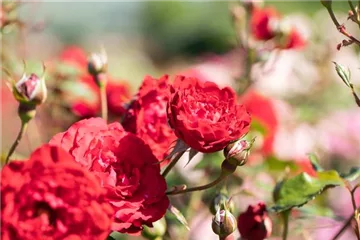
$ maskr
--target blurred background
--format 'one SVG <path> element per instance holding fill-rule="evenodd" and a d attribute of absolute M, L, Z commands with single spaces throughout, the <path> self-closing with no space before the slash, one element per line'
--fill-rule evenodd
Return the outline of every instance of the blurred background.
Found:
<path fill-rule="evenodd" d="M 243 56 L 237 49 L 236 33 L 230 10 L 237 2 L 216 1 L 132 2 L 89 2 L 85 1 L 63 2 L 40 1 L 36 2 L 25 2 L 13 13 L 28 26 L 22 31 L 5 29 L 2 38 L 2 59 L 20 77 L 23 67 L 20 59 L 26 59 L 28 69 L 41 73 L 41 60 L 52 67 L 67 46 L 76 46 L 83 49 L 86 54 L 99 50 L 101 45 L 105 47 L 109 60 L 109 73 L 115 78 L 128 83 L 130 95 L 135 94 L 145 75 L 150 75 L 158 78 L 164 74 L 174 74 L 194 71 L 223 86 L 236 86 L 236 77 L 244 71 Z M 275 7 L 286 21 L 296 26 L 306 40 L 306 46 L 300 50 L 284 50 L 264 54 L 263 59 L 275 59 L 268 71 L 264 72 L 257 70 L 264 65 L 252 66 L 251 75 L 255 80 L 251 88 L 266 97 L 271 104 L 277 120 L 272 143 L 272 158 L 261 157 L 261 168 L 243 170 L 240 174 L 251 175 L 250 180 L 242 177 L 239 183 L 253 188 L 256 196 L 237 199 L 238 209 L 243 210 L 255 199 L 270 201 L 272 189 L 277 179 L 275 175 L 268 175 L 265 170 L 274 167 L 284 169 L 283 162 L 301 163 L 310 152 L 317 153 L 324 168 L 348 171 L 351 166 L 359 166 L 360 146 L 360 113 L 349 91 L 336 74 L 332 60 L 351 69 L 353 85 L 360 86 L 359 61 L 359 49 L 354 46 L 343 47 L 340 51 L 335 47 L 344 39 L 338 32 L 320 1 L 265 1 L 263 5 Z M 342 226 L 342 222 L 351 214 L 350 196 L 345 190 L 334 189 L 304 210 L 303 214 L 293 226 L 294 239 L 327 239 Z M 46 107 L 40 107 L 44 108 L 30 125 L 29 130 L 15 155 L 22 159 L 43 142 L 47 142 L 54 133 L 64 130 L 78 118 L 70 118 L 67 111 L 60 111 L 49 117 Z M 217 239 L 211 232 L 211 216 L 206 207 L 211 197 L 210 193 L 204 196 L 196 195 L 187 200 L 174 198 L 173 203 L 186 211 L 192 231 L 183 230 L 178 222 L 173 236 L 184 236 L 172 239 Z M 20 125 L 17 115 L 17 105 L 2 80 L 1 91 L 1 153 L 6 153 L 14 140 Z M 218 156 L 202 156 L 184 169 L 182 164 L 178 170 L 179 177 L 170 180 L 175 184 L 184 181 L 194 184 L 206 174 L 211 174 L 212 165 L 198 165 L 202 158 L 217 158 L 217 165 L 222 158 Z M 334 1 L 333 6 L 340 23 L 347 23 L 348 4 L 342 1 Z M 66 84 L 62 89 L 65 98 L 72 91 L 84 91 Z M 341 239 L 354 239 L 350 229 Z M 348 29 L 356 35 L 359 30 L 349 23 Z M 187 209 L 200 209 L 196 215 Z M 56 124 L 57 118 L 66 123 Z M 258 105 L 254 107 L 262 110 L 262 104 Z M 200 167 L 208 169 L 203 174 Z M 2 79 L 8 78 L 3 74 Z"/>

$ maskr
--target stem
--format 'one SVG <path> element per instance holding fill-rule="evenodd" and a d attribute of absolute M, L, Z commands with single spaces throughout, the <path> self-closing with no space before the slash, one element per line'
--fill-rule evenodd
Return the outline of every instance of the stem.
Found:
<path fill-rule="evenodd" d="M 99 88 L 100 86 L 101 103 L 101 111 L 102 117 L 107 123 L 108 115 L 107 98 L 106 89 L 107 84 L 104 82 L 102 83 L 100 83 Z"/>
<path fill-rule="evenodd" d="M 352 214 L 347 220 L 343 226 L 332 239 L 333 240 L 334 240 L 338 239 L 341 235 L 346 229 L 350 224 L 354 216 Z"/>
<path fill-rule="evenodd" d="M 357 190 L 358 186 L 355 186 L 351 191 L 351 198 L 354 211 L 354 218 L 356 223 L 355 230 L 357 237 L 358 240 L 360 240 L 360 228 L 359 223 L 357 217 L 358 212 L 356 204 L 355 195 L 355 191 Z"/>
<path fill-rule="evenodd" d="M 288 210 L 282 213 L 284 227 L 283 229 L 282 240 L 286 240 L 288 235 L 288 227 L 290 211 L 292 210 Z"/>
<path fill-rule="evenodd" d="M 186 151 L 180 151 L 176 156 L 169 164 L 165 169 L 163 173 L 162 174 L 163 177 L 166 177 L 167 175 L 176 164 L 179 160 L 181 157 Z"/>
<path fill-rule="evenodd" d="M 6 158 L 5 163 L 6 164 L 8 163 L 11 156 L 15 150 L 21 140 L 28 125 L 28 123 L 22 121 L 20 130 L 16 139 L 12 145 Z"/>
<path fill-rule="evenodd" d="M 165 193 L 168 195 L 174 195 L 191 192 L 195 191 L 199 191 L 207 189 L 212 187 L 216 185 L 226 178 L 229 175 L 222 173 L 218 178 L 213 181 L 209 183 L 204 185 L 191 188 L 179 190 L 177 190 L 170 192 Z"/>
<path fill-rule="evenodd" d="M 333 22 L 339 31 L 341 33 L 350 39 L 357 44 L 360 45 L 360 41 L 354 37 L 345 30 L 345 27 L 338 22 L 334 13 L 331 7 L 331 6 L 327 7 L 326 8 Z"/>

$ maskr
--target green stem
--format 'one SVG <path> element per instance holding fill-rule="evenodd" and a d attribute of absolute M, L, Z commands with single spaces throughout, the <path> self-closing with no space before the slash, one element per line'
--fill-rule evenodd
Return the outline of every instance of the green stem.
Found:
<path fill-rule="evenodd" d="M 27 128 L 28 124 L 28 122 L 24 122 L 22 121 L 21 127 L 17 137 L 13 144 L 12 145 L 6 158 L 5 163 L 6 164 L 8 163 L 11 156 L 17 147 L 23 136 Z"/>
<path fill-rule="evenodd" d="M 102 117 L 107 123 L 108 115 L 107 98 L 106 89 L 107 84 L 104 82 L 102 83 L 101 83 L 99 87 L 100 87 L 101 103 L 101 111 Z"/>
<path fill-rule="evenodd" d="M 186 151 L 183 151 L 179 152 L 176 156 L 169 164 L 165 169 L 163 173 L 162 174 L 163 177 L 166 177 L 167 175 L 176 164 L 178 162 L 181 157 Z"/>
<path fill-rule="evenodd" d="M 289 219 L 290 211 L 292 210 L 288 210 L 282 213 L 284 227 L 283 228 L 282 240 L 286 240 L 288 235 L 288 231 Z"/>
<path fill-rule="evenodd" d="M 213 181 L 209 183 L 204 185 L 191 188 L 179 190 L 177 190 L 170 192 L 165 193 L 168 195 L 174 195 L 186 193 L 195 191 L 199 191 L 207 189 L 212 187 L 216 185 L 225 179 L 228 175 L 229 174 L 226 174 L 222 173 L 218 178 Z"/>

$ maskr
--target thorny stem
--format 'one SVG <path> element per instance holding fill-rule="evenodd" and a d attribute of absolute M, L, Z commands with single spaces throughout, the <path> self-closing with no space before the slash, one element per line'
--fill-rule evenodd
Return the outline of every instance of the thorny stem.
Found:
<path fill-rule="evenodd" d="M 209 183 L 204 185 L 191 188 L 185 189 L 175 190 L 165 193 L 168 195 L 174 195 L 186 193 L 195 191 L 199 191 L 207 189 L 212 187 L 216 185 L 225 179 L 228 175 L 229 174 L 226 174 L 222 173 L 218 178 L 213 181 Z"/>
<path fill-rule="evenodd" d="M 176 156 L 169 164 L 165 169 L 163 173 L 162 174 L 163 177 L 166 177 L 167 175 L 176 164 L 178 162 L 181 157 L 186 151 L 183 151 L 179 152 Z"/>
<path fill-rule="evenodd" d="M 355 230 L 356 234 L 358 240 L 360 240 L 360 228 L 358 218 L 357 220 L 358 210 L 356 205 L 355 196 L 355 192 L 359 186 L 358 184 L 357 186 L 356 186 L 352 189 L 350 193 L 351 193 L 351 198 L 354 211 L 354 217 L 356 224 Z"/>
<path fill-rule="evenodd" d="M 27 128 L 28 124 L 28 122 L 24 122 L 22 121 L 21 127 L 17 137 L 13 144 L 12 145 L 6 158 L 5 163 L 6 164 L 8 163 L 11 156 L 15 150 L 22 138 Z"/>
<path fill-rule="evenodd" d="M 353 219 L 353 213 L 347 220 L 344 224 L 343 226 L 332 239 L 333 240 L 334 240 L 338 239 L 341 235 L 347 228 L 351 223 L 351 222 Z"/>
<path fill-rule="evenodd" d="M 360 41 L 354 37 L 346 31 L 345 27 L 338 22 L 336 17 L 332 9 L 331 4 L 328 6 L 326 6 L 326 8 L 333 22 L 337 28 L 340 33 L 341 33 L 350 39 L 357 44 L 360 45 Z M 356 14 L 355 12 L 354 14 Z"/>

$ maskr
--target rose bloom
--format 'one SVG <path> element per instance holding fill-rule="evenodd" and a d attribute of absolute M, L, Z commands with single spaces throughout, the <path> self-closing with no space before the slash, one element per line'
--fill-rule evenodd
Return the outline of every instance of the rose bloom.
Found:
<path fill-rule="evenodd" d="M 67 131 L 57 134 L 51 139 L 50 144 L 61 146 L 73 156 L 75 160 L 99 177 L 102 185 L 107 191 L 107 198 L 115 210 L 115 219 L 111 229 L 124 233 L 130 233 L 137 234 L 143 229 L 142 225 L 152 226 L 152 222 L 156 221 L 163 217 L 169 204 L 169 201 L 165 193 L 167 187 L 165 180 L 160 173 L 160 167 L 156 158 L 149 147 L 140 138 L 133 134 L 125 131 L 119 123 L 115 122 L 108 125 L 102 118 L 90 118 L 78 122 L 71 126 Z"/>
<path fill-rule="evenodd" d="M 170 147 L 175 141 L 177 139 L 173 131 L 169 126 L 167 122 L 166 106 L 169 98 L 170 93 L 168 84 L 168 76 L 166 75 L 157 80 L 149 76 L 146 76 L 137 94 L 136 99 L 131 105 L 126 115 L 122 124 L 126 130 L 134 133 L 141 138 L 148 144 L 156 157 L 160 160 L 162 165 L 168 162 L 163 161 L 169 154 Z"/>
<path fill-rule="evenodd" d="M 272 153 L 275 136 L 276 131 L 279 124 L 276 113 L 275 109 L 275 105 L 272 100 L 272 99 L 265 96 L 256 91 L 251 89 L 244 94 L 240 97 L 239 102 L 243 104 L 251 115 L 252 119 L 256 121 L 263 127 L 265 131 L 261 151 L 264 155 L 268 155 Z"/>
<path fill-rule="evenodd" d="M 169 123 L 174 130 L 177 137 L 186 143 L 190 147 L 200 152 L 209 153 L 218 151 L 224 149 L 229 143 L 242 137 L 248 132 L 250 124 L 250 116 L 242 105 L 236 103 L 236 94 L 231 88 L 227 87 L 220 89 L 214 82 L 202 82 L 196 78 L 180 76 L 176 76 L 174 84 L 171 88 L 171 94 L 167 108 L 167 112 Z"/>
<path fill-rule="evenodd" d="M 100 185 L 96 177 L 76 163 L 71 155 L 62 149 L 55 146 L 44 145 L 32 153 L 28 161 L 13 161 L 2 168 L 1 175 L 1 231 L 2 239 L 72 239 L 105 239 L 109 234 L 112 221 L 113 209 L 105 198 L 105 191 Z"/>
<path fill-rule="evenodd" d="M 269 237 L 271 235 L 272 227 L 272 223 L 270 219 L 267 214 L 266 207 L 264 203 L 259 203 L 253 206 L 251 204 L 248 208 L 247 211 L 241 214 L 238 218 L 238 228 L 242 238 L 249 240 L 262 240 Z"/>
<path fill-rule="evenodd" d="M 254 37 L 258 40 L 267 40 L 271 39 L 275 37 L 275 33 L 274 28 L 277 26 L 275 26 L 279 20 L 280 16 L 276 9 L 271 7 L 260 8 L 255 6 L 251 14 L 250 23 L 250 30 L 251 30 Z"/>

